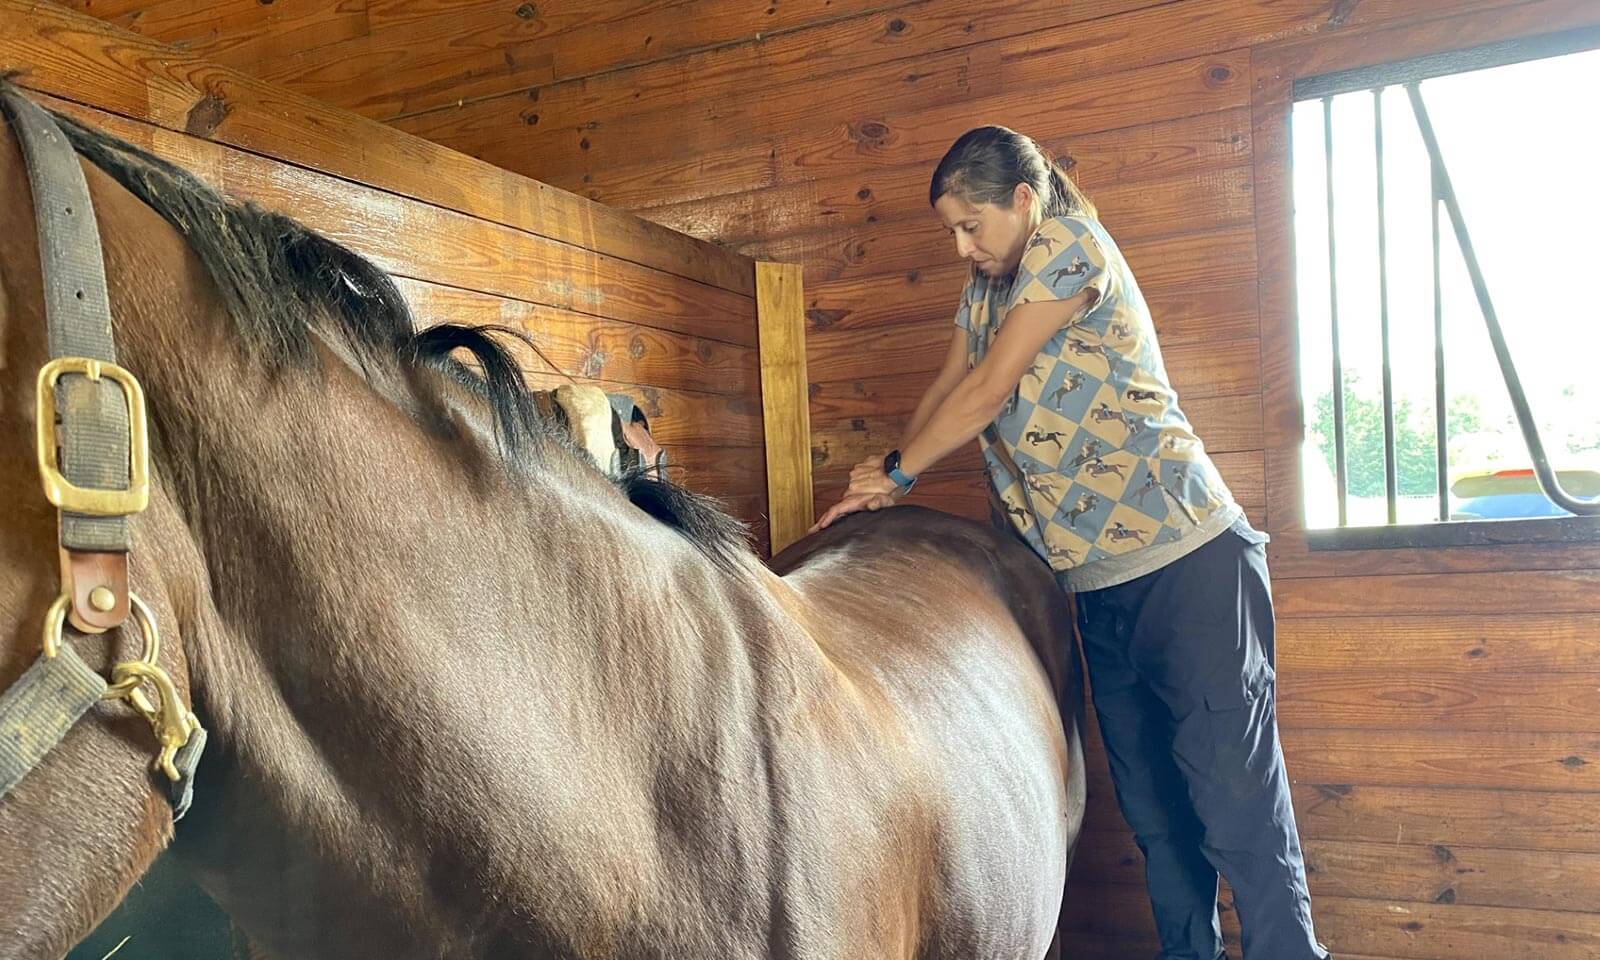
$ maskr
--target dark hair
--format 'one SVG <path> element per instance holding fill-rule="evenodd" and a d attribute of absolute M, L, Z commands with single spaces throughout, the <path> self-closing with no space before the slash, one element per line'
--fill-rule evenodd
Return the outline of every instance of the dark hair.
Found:
<path fill-rule="evenodd" d="M 1031 138 L 1003 126 L 989 125 L 970 130 L 957 139 L 938 164 L 930 182 L 929 201 L 932 206 L 944 195 L 953 194 L 974 204 L 989 203 L 1010 209 L 1016 184 L 1027 183 L 1040 200 L 1044 217 L 1069 215 L 1097 217 L 1096 208 L 1071 180 L 1061 166 Z"/>

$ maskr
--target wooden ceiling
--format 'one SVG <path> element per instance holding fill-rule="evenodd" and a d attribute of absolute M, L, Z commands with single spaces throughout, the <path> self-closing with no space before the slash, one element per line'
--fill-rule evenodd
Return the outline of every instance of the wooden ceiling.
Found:
<path fill-rule="evenodd" d="M 440 0 L 63 0 L 64 5 L 374 119 L 388 120 L 667 59 L 905 6 L 878 0 Z"/>

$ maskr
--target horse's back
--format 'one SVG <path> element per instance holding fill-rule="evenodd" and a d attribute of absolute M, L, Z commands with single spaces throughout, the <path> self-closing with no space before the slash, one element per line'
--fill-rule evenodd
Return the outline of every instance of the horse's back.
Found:
<path fill-rule="evenodd" d="M 859 813 L 836 809 L 873 843 L 879 840 L 868 820 L 887 809 L 898 817 L 876 855 L 909 889 L 909 955 L 928 957 L 1042 956 L 1056 925 L 1064 873 L 1082 816 L 1083 774 L 1077 740 L 1077 668 L 1066 601 L 1044 566 L 1025 547 L 987 527 L 924 509 L 898 508 L 848 520 L 776 558 L 774 567 L 803 599 L 813 638 L 840 675 L 840 701 L 826 713 L 826 735 L 842 741 L 836 776 L 828 789 L 848 802 L 855 790 L 888 792 L 888 798 L 863 796 Z M 852 768 L 858 757 L 879 758 Z"/>

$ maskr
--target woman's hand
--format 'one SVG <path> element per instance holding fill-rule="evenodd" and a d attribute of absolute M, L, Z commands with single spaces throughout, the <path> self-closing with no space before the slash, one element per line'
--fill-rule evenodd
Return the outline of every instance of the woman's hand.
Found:
<path fill-rule="evenodd" d="M 848 493 L 822 516 L 810 529 L 807 533 L 813 533 L 826 528 L 839 519 L 852 513 L 863 511 L 875 511 L 895 504 L 893 496 L 886 494 L 854 494 Z"/>
<path fill-rule="evenodd" d="M 852 469 L 849 488 L 847 495 L 894 494 L 898 487 L 883 471 L 883 456 L 866 458 Z"/>
<path fill-rule="evenodd" d="M 864 510 L 874 511 L 894 505 L 897 486 L 882 470 L 882 456 L 867 458 L 853 468 L 849 487 L 839 502 L 827 511 L 808 532 L 814 532 L 824 529 L 843 516 Z"/>

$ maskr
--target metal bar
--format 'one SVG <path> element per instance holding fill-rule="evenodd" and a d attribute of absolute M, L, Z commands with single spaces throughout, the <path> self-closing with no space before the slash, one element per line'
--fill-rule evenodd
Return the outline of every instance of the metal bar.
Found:
<path fill-rule="evenodd" d="M 1391 357 L 1385 203 L 1385 184 L 1383 154 L 1382 88 L 1373 90 L 1376 178 L 1378 268 L 1380 295 L 1380 321 L 1384 442 L 1384 471 L 1388 524 L 1397 524 L 1397 456 Z"/>
<path fill-rule="evenodd" d="M 1575 53 L 1600 47 L 1600 26 L 1590 26 L 1556 33 L 1503 41 L 1468 49 L 1424 56 L 1396 63 L 1376 65 L 1297 79 L 1293 82 L 1292 99 L 1305 101 L 1383 86 L 1415 83 L 1433 78 Z"/>
<path fill-rule="evenodd" d="M 1574 514 L 1600 516 L 1600 497 L 1586 499 L 1570 495 L 1561 485 L 1550 465 L 1491 300 L 1484 276 L 1478 262 L 1436 138 L 1417 83 L 1409 83 L 1407 89 L 1436 177 L 1436 190 L 1450 217 L 1507 389 L 1541 489 L 1552 502 Z"/>
<path fill-rule="evenodd" d="M 1438 504 L 1438 520 L 1449 521 L 1448 435 L 1446 374 L 1441 274 L 1441 242 L 1439 190 L 1437 172 L 1431 171 L 1432 193 L 1429 200 L 1432 216 L 1432 266 L 1434 317 L 1434 355 L 1436 434 L 1436 461 Z"/>
<path fill-rule="evenodd" d="M 1324 137 L 1329 273 L 1330 316 L 1332 347 L 1332 398 L 1334 421 L 1335 469 L 1338 504 L 1338 526 L 1347 526 L 1347 473 L 1346 462 L 1342 358 L 1340 354 L 1340 342 L 1337 288 L 1337 265 L 1335 247 L 1335 201 L 1333 174 L 1332 96 L 1323 98 Z"/>

